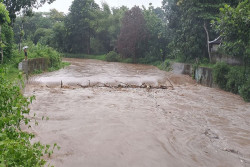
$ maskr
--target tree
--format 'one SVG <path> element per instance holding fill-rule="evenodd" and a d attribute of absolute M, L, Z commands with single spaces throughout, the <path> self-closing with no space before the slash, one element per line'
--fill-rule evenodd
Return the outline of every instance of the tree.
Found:
<path fill-rule="evenodd" d="M 5 46 L 2 40 L 2 28 L 3 24 L 9 23 L 10 21 L 9 14 L 7 10 L 6 9 L 5 5 L 1 3 L 0 4 L 0 39 L 1 55 L 1 64 L 3 64 L 3 56 L 4 58 L 3 50 L 4 46 Z"/>
<path fill-rule="evenodd" d="M 58 22 L 59 22 L 57 18 L 53 17 L 52 16 L 51 12 L 47 13 L 48 12 L 36 12 L 30 17 L 24 15 L 20 16 L 17 17 L 13 28 L 14 29 L 15 37 L 15 42 L 20 44 L 21 46 L 21 41 L 24 40 L 30 40 L 34 42 L 35 43 L 37 43 L 39 39 L 35 39 L 36 32 L 38 28 L 48 29 L 52 30 L 53 26 Z"/>
<path fill-rule="evenodd" d="M 97 11 L 100 7 L 93 1 L 95 0 L 74 0 L 70 8 L 70 12 L 66 18 L 65 21 L 65 26 L 67 34 L 66 40 L 67 46 L 67 50 L 68 52 L 81 53 L 90 53 L 90 40 L 91 38 L 94 34 L 94 28 L 96 27 L 96 23 Z"/>
<path fill-rule="evenodd" d="M 53 36 L 53 32 L 54 33 L 52 29 L 40 28 L 38 28 L 35 33 L 34 38 L 34 43 L 37 44 L 39 42 L 43 44 L 44 45 L 49 45 L 50 47 Z"/>
<path fill-rule="evenodd" d="M 219 17 L 217 18 L 217 22 L 214 22 L 215 26 L 215 28 L 219 34 L 220 34 L 223 39 L 223 46 L 228 54 L 238 57 L 244 61 L 245 68 L 244 73 L 246 73 L 246 67 L 249 67 L 250 59 L 250 9 L 250 5 L 249 0 L 244 0 L 243 2 L 239 3 L 237 7 L 236 8 L 230 7 L 232 6 L 226 5 L 220 9 L 221 12 Z"/>
<path fill-rule="evenodd" d="M 51 44 L 51 46 L 59 51 L 65 51 L 65 44 L 66 32 L 64 24 L 64 22 L 57 22 L 53 27 L 53 36 Z"/>
<path fill-rule="evenodd" d="M 32 8 L 36 8 L 40 7 L 47 2 L 49 4 L 55 1 L 56 0 L 3 0 L 3 2 L 6 6 L 9 13 L 12 25 L 13 25 L 14 21 L 16 18 L 16 13 L 21 11 L 22 10 L 26 15 L 30 15 L 32 10 Z"/>
<path fill-rule="evenodd" d="M 110 34 L 111 38 L 110 43 L 110 47 L 114 50 L 116 46 L 117 40 L 120 33 L 121 26 L 122 20 L 125 14 L 129 9 L 125 6 L 123 6 L 119 8 L 112 8 L 112 15 L 110 15 L 110 22 L 108 30 Z"/>
<path fill-rule="evenodd" d="M 108 4 L 106 3 L 102 3 L 102 8 L 99 10 L 97 10 L 96 25 L 95 31 L 94 34 L 91 39 L 91 51 L 94 53 L 106 53 L 112 50 L 110 45 L 111 41 L 111 36 L 109 31 L 109 27 L 110 27 L 112 23 L 111 22 L 112 16 L 110 8 Z"/>
<path fill-rule="evenodd" d="M 143 9 L 143 13 L 146 23 L 146 27 L 148 31 L 148 43 L 146 48 L 144 49 L 148 52 L 146 54 L 146 59 L 147 59 L 145 63 L 151 62 L 153 61 L 162 60 L 164 61 L 166 53 L 167 40 L 166 35 L 166 24 L 163 10 L 159 8 L 154 9 L 154 8 L 151 4 L 147 10 L 144 6 Z"/>
<path fill-rule="evenodd" d="M 122 19 L 122 23 L 120 35 L 119 34 L 117 48 L 119 53 L 121 53 L 123 58 L 132 58 L 135 63 L 139 57 L 143 55 L 145 43 L 147 36 L 146 23 L 142 12 L 140 8 L 136 6 L 130 10 L 126 12 L 124 18 Z"/>
<path fill-rule="evenodd" d="M 65 17 L 65 14 L 62 12 L 60 12 L 55 9 L 51 9 L 49 13 L 48 14 L 51 20 L 53 20 L 55 22 L 60 22 L 64 21 Z"/>
<path fill-rule="evenodd" d="M 112 12 L 107 3 L 103 3 L 102 6 L 101 10 L 98 10 L 98 17 L 96 18 L 97 24 L 96 28 L 95 29 L 94 37 L 92 39 L 93 44 L 92 45 L 92 50 L 97 53 L 106 53 L 113 50 L 119 34 L 120 33 L 121 21 L 124 15 L 124 14 L 128 9 L 127 7 L 123 6 L 119 8 L 112 8 Z"/>
<path fill-rule="evenodd" d="M 198 18 L 203 21 L 203 27 L 206 34 L 206 42 L 208 53 L 209 58 L 210 62 L 212 61 L 209 45 L 210 35 L 211 31 L 213 34 L 214 32 L 210 25 L 211 25 L 211 21 L 215 19 L 219 14 L 219 10 L 221 6 L 222 7 L 224 3 L 234 4 L 235 2 L 236 1 L 226 0 L 216 0 L 210 1 L 212 0 L 209 0 L 205 1 L 201 1 L 197 2 L 197 5 L 200 10 L 201 8 L 200 14 L 199 12 Z"/>
<path fill-rule="evenodd" d="M 216 32 L 211 28 L 210 23 L 219 13 L 219 8 L 223 6 L 224 3 L 235 4 L 235 1 L 229 0 L 163 0 L 163 8 L 165 9 L 167 18 L 169 23 L 169 27 L 173 30 L 174 33 L 172 47 L 178 49 L 181 55 L 183 55 L 185 61 L 189 59 L 200 58 L 208 57 L 211 62 L 211 57 L 209 51 L 209 47 L 208 43 L 210 39 L 217 37 Z"/>

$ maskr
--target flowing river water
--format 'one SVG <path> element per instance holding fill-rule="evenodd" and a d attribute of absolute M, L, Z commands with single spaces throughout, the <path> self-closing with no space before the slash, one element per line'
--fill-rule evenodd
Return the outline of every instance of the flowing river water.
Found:
<path fill-rule="evenodd" d="M 25 96 L 35 95 L 36 99 L 31 106 L 31 113 L 36 113 L 35 119 L 39 122 L 39 126 L 32 126 L 31 131 L 36 134 L 36 139 L 45 144 L 57 143 L 62 149 L 55 150 L 53 155 L 47 159 L 51 165 L 58 167 L 204 167 L 250 167 L 250 104 L 243 101 L 241 97 L 218 89 L 205 87 L 197 84 L 188 76 L 177 75 L 159 70 L 153 66 L 117 63 L 110 63 L 96 60 L 64 59 L 72 64 L 58 71 L 37 75 L 30 78 L 25 89 Z M 49 120 L 41 120 L 45 117 L 49 117 Z"/>

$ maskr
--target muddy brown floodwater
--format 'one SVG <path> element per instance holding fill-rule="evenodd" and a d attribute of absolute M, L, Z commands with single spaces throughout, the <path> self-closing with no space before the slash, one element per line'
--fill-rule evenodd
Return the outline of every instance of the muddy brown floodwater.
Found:
<path fill-rule="evenodd" d="M 50 144 L 56 143 L 62 148 L 55 151 L 51 158 L 48 158 L 49 163 L 58 167 L 189 167 L 250 167 L 250 104 L 243 101 L 239 96 L 216 89 L 198 85 L 189 77 L 182 75 L 176 75 L 159 70 L 153 66 L 112 63 L 94 60 L 66 59 L 72 65 L 58 71 L 38 75 L 31 78 L 25 90 L 26 96 L 35 95 L 36 99 L 31 106 L 31 112 L 36 114 L 36 118 L 39 122 L 39 126 L 32 126 L 31 131 L 37 135 L 35 140 L 39 140 L 43 143 Z M 144 84 L 148 88 L 138 88 Z M 49 117 L 49 120 L 42 120 L 43 117 Z M 161 86 L 168 89 L 156 89 Z"/>

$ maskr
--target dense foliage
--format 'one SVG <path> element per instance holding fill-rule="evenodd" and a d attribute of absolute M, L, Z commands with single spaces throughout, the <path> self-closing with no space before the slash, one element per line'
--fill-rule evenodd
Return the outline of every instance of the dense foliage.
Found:
<path fill-rule="evenodd" d="M 135 62 L 150 63 L 158 61 L 163 61 L 167 58 L 174 58 L 186 62 L 191 62 L 198 58 L 203 60 L 208 58 L 211 63 L 211 56 L 208 42 L 216 38 L 220 35 L 223 37 L 225 47 L 230 42 L 234 44 L 230 51 L 226 50 L 225 54 L 248 57 L 248 43 L 249 31 L 248 26 L 249 4 L 248 0 L 243 1 L 241 0 L 219 0 L 214 1 L 192 0 L 188 1 L 184 0 L 163 0 L 163 4 L 162 8 L 154 8 L 151 4 L 148 9 L 136 7 L 129 9 L 125 7 L 115 8 L 110 8 L 108 4 L 104 3 L 100 6 L 93 0 L 74 0 L 70 8 L 70 12 L 66 15 L 55 10 L 52 10 L 48 13 L 35 13 L 33 17 L 26 17 L 24 14 L 16 19 L 16 23 L 14 27 L 16 43 L 21 43 L 22 39 L 27 40 L 31 40 L 35 43 L 41 43 L 44 45 L 48 45 L 62 52 L 82 54 L 105 54 L 113 50 L 119 52 L 123 58 L 132 58 Z M 229 32 L 233 22 L 235 30 L 241 29 L 236 33 L 242 33 L 237 35 L 238 43 L 236 44 L 236 38 L 232 39 L 236 31 Z M 216 29 L 211 26 L 211 20 L 217 20 Z M 231 20 L 223 20 L 231 17 Z M 225 6 L 225 9 L 219 9 Z M 246 42 L 239 42 L 240 41 L 248 41 Z"/>
<path fill-rule="evenodd" d="M 227 81 L 227 77 L 226 77 L 230 70 L 229 66 L 225 63 L 217 63 L 215 67 L 213 69 L 213 78 L 215 83 L 218 84 L 219 87 L 225 90 L 226 89 Z"/>
<path fill-rule="evenodd" d="M 166 16 L 169 22 L 168 26 L 170 30 L 173 34 L 172 35 L 172 41 L 169 49 L 174 53 L 178 52 L 178 56 L 183 61 L 187 61 L 191 59 L 200 58 L 200 59 L 207 58 L 211 59 L 210 54 L 208 48 L 208 41 L 212 40 L 219 36 L 219 35 L 215 33 L 214 29 L 211 28 L 210 24 L 211 20 L 215 19 L 219 15 L 220 11 L 219 9 L 226 3 L 230 5 L 235 5 L 236 1 L 228 0 L 193 0 L 163 0 L 163 7 L 167 15 Z"/>
<path fill-rule="evenodd" d="M 214 24 L 217 31 L 221 36 L 223 39 L 223 47 L 225 50 L 225 52 L 233 56 L 238 57 L 244 62 L 245 66 L 245 67 L 249 66 L 250 60 L 250 10 L 250 4 L 249 0 L 246 0 L 240 3 L 239 3 L 237 7 L 233 8 L 226 4 L 223 9 L 222 7 L 220 10 L 221 11 L 220 16 Z M 246 70 L 245 73 L 247 72 Z"/>
<path fill-rule="evenodd" d="M 49 149 L 50 145 L 42 145 L 40 142 L 32 143 L 29 141 L 35 136 L 30 133 L 22 131 L 20 126 L 30 126 L 30 120 L 28 116 L 30 111 L 28 107 L 34 98 L 35 97 L 28 98 L 24 97 L 21 92 L 19 84 L 14 85 L 6 79 L 5 74 L 3 69 L 0 69 L 0 167 L 15 166 L 31 167 L 36 166 L 44 166 L 46 162 L 42 157 L 48 154 L 48 155 L 52 153 Z"/>
<path fill-rule="evenodd" d="M 245 101 L 250 102 L 250 77 L 248 77 L 245 83 L 242 85 L 240 90 L 239 91 L 239 92 L 241 96 Z"/>
<path fill-rule="evenodd" d="M 133 7 L 132 9 L 126 12 L 122 20 L 122 25 L 119 37 L 118 36 L 118 41 L 117 48 L 119 53 L 121 53 L 122 57 L 125 58 L 132 58 L 135 63 L 137 59 L 138 58 L 144 55 L 145 47 L 147 39 L 147 34 L 146 23 L 142 12 L 140 8 L 138 7 Z"/>
<path fill-rule="evenodd" d="M 215 26 L 216 31 L 220 34 L 223 39 L 222 48 L 226 54 L 233 55 L 231 56 L 238 57 L 244 64 L 244 68 L 231 67 L 229 71 L 225 72 L 222 68 L 216 68 L 220 66 L 216 66 L 215 70 L 216 76 L 215 74 L 216 80 L 220 87 L 228 91 L 235 93 L 239 93 L 246 101 L 250 101 L 250 88 L 249 84 L 250 76 L 250 28 L 249 30 L 250 24 L 250 5 L 249 0 L 245 0 L 240 3 L 234 8 L 226 4 L 224 7 L 220 9 L 220 15 L 213 23 Z M 224 78 L 219 78 L 218 76 L 224 74 Z M 224 71 L 225 73 L 219 74 L 220 70 Z M 224 65 L 225 68 L 230 68 Z M 223 85 L 219 84 L 223 82 Z"/>
<path fill-rule="evenodd" d="M 65 26 L 68 33 L 67 34 L 68 37 L 66 41 L 68 43 L 67 47 L 67 51 L 71 51 L 76 53 L 83 52 L 90 53 L 90 40 L 93 35 L 96 22 L 95 23 L 96 15 L 96 10 L 99 8 L 97 4 L 92 0 L 74 0 L 70 8 L 70 12 L 68 16 L 66 17 L 65 22 Z"/>
<path fill-rule="evenodd" d="M 4 38 L 7 33 L 3 33 L 2 35 L 2 28 L 4 24 L 6 28 L 6 26 L 8 26 L 9 21 L 10 23 L 9 13 L 6 9 L 5 5 L 1 3 L 0 4 L 0 40 L 1 56 L 1 64 L 3 64 L 3 60 L 4 56 L 3 52 L 3 48 L 7 46 L 4 44 L 5 43 L 3 42 L 7 40 L 3 40 L 1 39 Z"/>
<path fill-rule="evenodd" d="M 37 8 L 41 6 L 46 3 L 46 2 L 51 3 L 56 0 L 13 0 L 1 0 L 0 2 L 2 2 L 6 5 L 7 9 L 8 10 L 10 15 L 11 21 L 13 24 L 16 18 L 17 13 L 21 11 L 26 15 L 31 15 L 32 12 L 32 8 L 36 7 Z"/>
<path fill-rule="evenodd" d="M 246 75 L 243 73 L 244 69 L 243 67 L 237 66 L 230 66 L 225 63 L 217 63 L 213 69 L 213 77 L 214 81 L 221 89 L 232 92 L 232 93 L 239 94 L 244 98 L 244 100 L 249 102 L 250 100 L 250 90 L 249 79 L 250 77 L 248 73 L 246 78 L 244 75 Z"/>

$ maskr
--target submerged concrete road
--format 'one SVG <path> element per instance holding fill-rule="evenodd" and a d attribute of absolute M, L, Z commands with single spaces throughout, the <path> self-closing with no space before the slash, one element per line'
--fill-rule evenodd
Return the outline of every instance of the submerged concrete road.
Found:
<path fill-rule="evenodd" d="M 31 112 L 36 114 L 39 126 L 32 126 L 31 131 L 37 135 L 36 140 L 40 140 L 42 143 L 51 144 L 57 143 L 62 149 L 55 151 L 51 158 L 47 158 L 50 164 L 59 167 L 186 167 L 245 167 L 250 166 L 250 104 L 244 102 L 239 96 L 224 91 L 195 84 L 191 78 L 181 75 L 176 75 L 159 70 L 153 66 L 110 63 L 94 60 L 66 59 L 72 65 L 58 71 L 35 76 L 30 79 L 25 91 L 26 96 L 35 95 L 36 99 L 31 106 Z M 43 117 L 50 119 L 42 121 Z M 156 89 L 161 87 L 165 89 Z"/>

